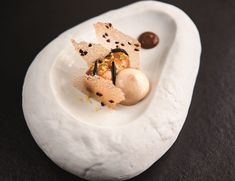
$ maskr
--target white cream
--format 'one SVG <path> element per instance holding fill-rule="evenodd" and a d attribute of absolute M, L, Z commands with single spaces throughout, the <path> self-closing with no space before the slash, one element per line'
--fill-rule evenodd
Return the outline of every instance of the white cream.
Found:
<path fill-rule="evenodd" d="M 127 68 L 129 69 L 125 69 L 119 72 L 116 78 L 116 86 L 120 88 L 121 88 L 125 95 L 125 99 L 122 103 L 122 104 L 127 105 L 133 105 L 137 103 L 144 98 L 147 94 L 149 90 L 149 81 L 145 74 L 139 70 L 131 68 Z"/>

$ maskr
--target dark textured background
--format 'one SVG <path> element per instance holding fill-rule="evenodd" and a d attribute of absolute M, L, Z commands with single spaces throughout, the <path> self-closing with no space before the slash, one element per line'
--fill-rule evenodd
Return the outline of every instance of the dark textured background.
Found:
<path fill-rule="evenodd" d="M 201 37 L 203 50 L 202 52 L 200 69 L 195 88 L 191 106 L 184 126 L 176 142 L 166 154 L 148 170 L 132 180 L 137 181 L 173 181 L 177 180 L 190 181 L 215 181 L 230 181 L 235 180 L 235 0 L 168 0 L 164 1 L 173 4 L 184 10 L 193 20 L 198 27 Z M 39 148 L 31 136 L 24 119 L 21 104 L 21 96 L 23 80 L 29 65 L 39 51 L 59 34 L 68 29 L 92 17 L 112 9 L 118 8 L 130 3 L 135 0 L 99 1 L 79 0 L 63 1 L 58 0 L 48 1 L 33 0 L 25 1 L 8 1 L 1 4 L 1 32 L 5 33 L 1 37 L 3 48 L 1 48 L 0 75 L 1 84 L 0 103 L 0 181 L 81 181 L 81 179 L 64 171 L 51 162 Z"/>

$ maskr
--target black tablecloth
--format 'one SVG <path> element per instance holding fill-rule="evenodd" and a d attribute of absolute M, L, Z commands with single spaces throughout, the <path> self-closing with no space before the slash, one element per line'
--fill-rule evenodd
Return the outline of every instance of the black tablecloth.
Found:
<path fill-rule="evenodd" d="M 162 158 L 146 171 L 132 180 L 139 181 L 168 181 L 181 180 L 186 181 L 203 180 L 207 181 L 222 180 L 226 181 L 235 180 L 235 0 L 167 0 L 167 2 L 177 6 L 186 12 L 194 21 L 200 32 L 202 44 L 202 52 L 200 69 L 187 119 L 177 140 L 171 148 Z M 104 1 L 76 0 L 66 1 L 56 0 L 48 1 L 34 0 L 7 1 L 1 5 L 2 42 L 0 68 L 1 87 L 0 114 L 0 181 L 6 181 L 63 181 L 81 181 L 82 179 L 64 171 L 55 165 L 39 148 L 31 136 L 24 119 L 22 109 L 22 84 L 28 67 L 39 51 L 59 34 L 68 29 L 90 18 L 112 9 L 118 8 L 135 1 L 133 0 Z"/>

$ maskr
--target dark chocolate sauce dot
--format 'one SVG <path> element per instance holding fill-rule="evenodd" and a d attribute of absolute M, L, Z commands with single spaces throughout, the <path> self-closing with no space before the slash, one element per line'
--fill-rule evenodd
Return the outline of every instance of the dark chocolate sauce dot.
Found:
<path fill-rule="evenodd" d="M 119 44 L 118 40 L 117 42 L 116 40 L 115 44 Z"/>
<path fill-rule="evenodd" d="M 129 45 L 132 45 L 130 44 L 132 43 L 128 42 Z"/>
<path fill-rule="evenodd" d="M 113 100 L 109 100 L 110 103 L 114 103 L 114 101 Z"/>
<path fill-rule="evenodd" d="M 93 45 L 90 43 L 89 42 L 88 47 L 91 47 Z"/>
<path fill-rule="evenodd" d="M 110 40 L 109 39 L 106 40 L 109 44 Z"/>
<path fill-rule="evenodd" d="M 105 36 L 108 36 L 107 32 L 106 34 L 105 32 Z"/>
<path fill-rule="evenodd" d="M 138 51 L 140 50 L 136 48 L 133 50 Z"/>
<path fill-rule="evenodd" d="M 106 105 L 102 102 L 101 101 L 101 106 L 105 106 Z"/>
<path fill-rule="evenodd" d="M 142 33 L 138 38 L 138 40 L 141 44 L 141 47 L 145 49 L 149 49 L 155 47 L 157 44 L 158 46 L 159 40 L 159 38 L 155 33 L 151 32 L 146 32 Z"/>
<path fill-rule="evenodd" d="M 121 46 L 124 46 L 123 42 L 122 44 L 121 42 Z"/>

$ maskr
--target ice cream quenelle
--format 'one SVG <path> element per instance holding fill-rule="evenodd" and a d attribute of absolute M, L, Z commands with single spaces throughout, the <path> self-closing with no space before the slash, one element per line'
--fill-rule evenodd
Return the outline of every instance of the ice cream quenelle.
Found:
<path fill-rule="evenodd" d="M 125 96 L 125 100 L 121 102 L 121 104 L 128 105 L 133 105 L 137 103 L 141 100 L 148 94 L 150 86 L 149 83 L 149 81 L 145 74 L 139 70 L 131 68 L 127 68 L 119 72 L 119 73 L 116 78 L 116 86 L 118 87 L 124 92 Z"/>
<path fill-rule="evenodd" d="M 73 45 L 82 58 L 82 59 L 86 61 L 88 68 L 84 77 L 84 82 L 88 92 L 87 91 L 88 96 L 92 97 L 101 103 L 102 106 L 106 105 L 107 106 L 113 108 L 118 104 L 129 105 L 133 105 L 137 103 L 145 97 L 149 91 L 149 82 L 147 78 L 144 74 L 140 69 L 140 58 L 139 54 L 140 50 L 140 44 L 137 39 L 135 39 L 119 31 L 113 27 L 111 23 L 103 23 L 99 22 L 94 25 L 97 37 L 99 44 L 83 42 L 78 43 L 74 40 L 71 41 Z"/>

